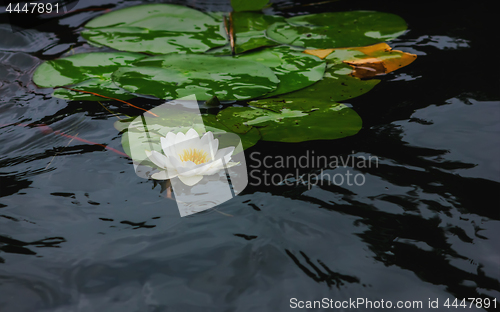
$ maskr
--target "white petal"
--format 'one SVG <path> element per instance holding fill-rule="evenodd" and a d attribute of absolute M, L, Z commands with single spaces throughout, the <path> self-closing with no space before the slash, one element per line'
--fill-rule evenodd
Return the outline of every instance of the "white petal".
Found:
<path fill-rule="evenodd" d="M 184 141 L 185 140 L 185 136 L 182 132 L 178 132 L 176 135 L 175 142 L 175 144 L 177 144 Z"/>
<path fill-rule="evenodd" d="M 145 150 L 145 152 L 147 156 L 154 164 L 160 168 L 161 168 L 165 169 L 170 162 L 168 161 L 167 157 L 162 154 L 155 151 L 151 151 Z"/>
<path fill-rule="evenodd" d="M 172 137 L 170 138 L 171 139 L 162 137 L 160 138 L 161 144 L 162 149 L 167 157 L 169 156 L 169 151 L 171 147 L 175 144 L 175 137 L 172 141 Z M 167 136 L 168 138 L 168 135 Z"/>
<path fill-rule="evenodd" d="M 170 160 L 172 164 L 173 167 L 177 169 L 179 169 L 183 167 L 183 162 L 177 157 L 171 157 Z"/>
<path fill-rule="evenodd" d="M 175 144 L 176 134 L 172 132 L 168 132 L 165 138 L 161 138 L 164 139 L 160 141 L 162 141 L 162 148 L 164 148 L 163 144 L 164 142 L 168 145 L 170 145 Z"/>
<path fill-rule="evenodd" d="M 172 131 L 171 131 L 167 133 L 166 138 L 169 141 L 175 142 L 176 134 Z"/>
<path fill-rule="evenodd" d="M 207 132 L 202 136 L 201 141 L 202 144 L 206 144 L 211 141 L 213 140 L 213 134 L 210 130 L 209 132 Z"/>
<path fill-rule="evenodd" d="M 213 163 L 211 160 L 210 162 L 199 164 L 187 171 L 186 172 L 185 174 L 189 173 L 189 175 L 193 175 L 193 173 L 194 171 L 194 174 L 198 174 L 205 175 L 204 171 L 205 172 L 211 168 L 212 168 L 213 164 Z"/>
<path fill-rule="evenodd" d="M 185 171 L 194 169 L 197 166 L 194 162 L 190 161 L 184 161 L 183 163 L 182 161 L 182 166 L 177 168 L 179 169 L 185 172 Z"/>
<path fill-rule="evenodd" d="M 222 149 L 218 151 L 214 158 L 214 160 L 220 159 L 224 157 L 225 160 L 226 158 L 226 156 L 232 157 L 231 156 L 235 148 L 234 146 L 230 146 Z"/>
<path fill-rule="evenodd" d="M 194 138 L 192 139 L 186 140 L 182 142 L 177 143 L 175 146 L 175 151 L 179 154 L 183 154 L 187 149 L 187 151 L 195 149 L 199 149 L 200 146 L 199 142 L 199 138 Z"/>
<path fill-rule="evenodd" d="M 220 140 L 216 139 L 209 142 L 209 155 L 212 160 L 216 157 L 219 146 L 219 141 Z"/>
<path fill-rule="evenodd" d="M 177 174 L 169 174 L 169 172 L 165 171 L 162 171 L 155 173 L 150 177 L 156 180 L 165 180 L 173 178 L 177 176 Z"/>
<path fill-rule="evenodd" d="M 166 156 L 171 159 L 172 158 L 179 158 L 178 154 L 175 148 L 175 145 L 176 144 L 168 146 L 166 149 L 162 150 L 164 151 Z"/>
<path fill-rule="evenodd" d="M 188 130 L 186 134 L 186 138 L 188 139 L 199 138 L 199 134 L 197 132 L 194 128 L 192 128 Z"/>
<path fill-rule="evenodd" d="M 214 159 L 215 156 L 218 149 L 219 144 L 219 140 L 218 139 L 214 139 L 213 134 L 213 133 L 209 131 L 210 132 L 205 133 L 200 142 L 201 146 L 203 146 L 204 150 L 206 150 L 211 160 Z"/>
<path fill-rule="evenodd" d="M 224 156 L 224 164 L 227 168 L 227 164 L 230 162 L 231 158 L 231 154 L 228 154 Z"/>
<path fill-rule="evenodd" d="M 222 170 L 224 170 L 224 165 L 223 167 L 222 160 L 220 159 L 213 163 L 215 164 L 209 168 L 204 172 L 202 173 L 205 175 L 211 175 L 218 172 Z"/>
<path fill-rule="evenodd" d="M 196 184 L 202 180 L 203 176 L 201 175 L 192 176 L 190 177 L 179 175 L 179 179 L 185 184 L 189 186 L 192 186 Z"/>
<path fill-rule="evenodd" d="M 186 176 L 202 175 L 204 170 L 204 166 L 207 166 L 208 169 L 210 167 L 206 165 L 208 164 L 201 164 L 197 165 L 192 162 L 188 161 L 190 162 L 184 162 L 184 164 L 189 163 L 184 167 L 180 167 L 176 168 L 178 173 L 183 175 Z"/>
<path fill-rule="evenodd" d="M 232 167 L 240 164 L 240 162 L 229 162 L 227 163 L 226 164 L 226 168 L 230 168 Z"/>

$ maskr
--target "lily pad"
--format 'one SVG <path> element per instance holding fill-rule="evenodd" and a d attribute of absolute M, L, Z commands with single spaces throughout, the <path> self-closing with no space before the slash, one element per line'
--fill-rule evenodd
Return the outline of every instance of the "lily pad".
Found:
<path fill-rule="evenodd" d="M 405 21 L 400 17 L 396 15 L 388 13 L 369 11 L 351 11 L 349 12 L 328 12 L 317 14 L 305 15 L 288 18 L 285 23 L 276 23 L 270 26 L 267 31 L 269 38 L 281 43 L 310 48 L 325 49 L 330 48 L 364 46 L 393 39 L 403 34 L 407 27 Z"/>
<path fill-rule="evenodd" d="M 212 48 L 225 45 L 227 41 L 222 23 L 211 16 L 201 12 L 184 6 L 169 4 L 147 4 L 122 9 L 105 14 L 92 20 L 84 26 L 90 30 L 82 31 L 82 36 L 91 42 L 110 47 L 118 50 L 134 52 L 144 52 L 154 54 L 164 54 L 173 52 L 186 53 L 202 53 Z"/>
<path fill-rule="evenodd" d="M 255 62 L 227 57 L 219 57 L 207 55 L 192 55 L 170 54 L 161 56 L 151 57 L 134 63 L 135 67 L 122 68 L 113 73 L 113 81 L 126 90 L 136 93 L 152 95 L 164 99 L 173 99 L 180 98 L 194 94 L 198 100 L 208 100 L 215 95 L 221 100 L 241 100 L 259 97 L 276 89 L 279 82 L 277 77 L 269 67 Z"/>
<path fill-rule="evenodd" d="M 202 115 L 203 121 L 207 131 L 211 131 L 214 133 L 214 137 L 217 138 L 220 134 L 225 132 L 230 133 L 234 133 L 230 129 L 217 119 L 215 115 L 206 114 Z M 255 145 L 261 138 L 260 132 L 257 128 L 253 128 L 243 134 L 239 133 L 238 132 L 238 136 L 242 143 L 243 149 L 247 149 Z M 219 148 L 222 148 L 230 146 L 237 146 L 238 142 L 234 142 L 226 139 L 222 140 L 219 140 Z"/>
<path fill-rule="evenodd" d="M 123 100 L 133 99 L 135 96 L 117 86 L 109 79 L 94 78 L 71 86 L 73 89 L 96 93 L 103 96 Z M 58 88 L 53 91 L 53 96 L 63 99 L 73 101 L 79 100 L 92 101 L 110 101 L 110 99 L 90 94 L 71 90 L 63 88 Z"/>
<path fill-rule="evenodd" d="M 43 63 L 35 70 L 33 77 L 34 83 L 41 87 L 58 87 L 72 85 L 73 88 L 87 91 L 124 100 L 135 97 L 134 96 L 119 88 L 111 81 L 111 74 L 119 68 L 128 66 L 135 61 L 147 56 L 135 53 L 119 52 L 108 53 L 106 52 L 97 52 L 95 53 L 86 53 L 78 54 L 55 60 L 51 60 Z M 103 98 L 94 96 L 90 94 L 80 93 L 63 89 L 58 89 L 54 91 L 54 96 L 70 100 L 103 100 Z"/>
<path fill-rule="evenodd" d="M 223 110 L 216 117 L 230 127 L 238 126 L 245 127 L 257 127 L 264 141 L 287 142 L 300 142 L 314 140 L 329 140 L 341 138 L 356 134 L 361 129 L 362 121 L 358 114 L 353 110 L 343 104 L 333 103 L 328 106 L 308 112 L 304 112 L 300 110 L 283 109 L 279 112 L 264 109 L 249 107 L 230 107 Z"/>
<path fill-rule="evenodd" d="M 252 1 L 246 0 L 231 0 L 231 7 L 232 5 L 234 11 L 236 12 L 245 11 L 256 11 L 260 10 L 266 6 L 269 2 L 269 0 L 250 0 Z"/>
<path fill-rule="evenodd" d="M 285 21 L 284 17 L 273 15 L 265 15 L 261 13 L 253 12 L 234 12 L 232 15 L 233 28 L 235 36 L 235 53 L 238 54 L 259 48 L 279 45 L 280 43 L 270 39 L 266 35 L 266 31 L 269 26 L 275 23 Z M 232 52 L 229 43 L 225 46 L 208 51 L 208 53 L 219 55 L 231 55 Z"/>
<path fill-rule="evenodd" d="M 285 108 L 308 111 L 312 109 L 319 108 L 330 105 L 334 102 L 345 100 L 359 96 L 371 90 L 374 86 L 381 81 L 377 79 L 363 80 L 350 75 L 352 68 L 346 64 L 327 64 L 327 68 L 323 79 L 309 86 L 299 90 L 276 97 L 260 99 L 249 102 L 250 105 L 268 109 L 275 111 L 279 111 Z"/>
<path fill-rule="evenodd" d="M 326 59 L 328 62 L 338 64 L 342 63 L 349 64 L 353 69 L 351 75 L 360 78 L 370 78 L 379 75 L 386 74 L 401 68 L 410 64 L 417 58 L 417 55 L 397 50 L 393 50 L 387 43 L 378 43 L 378 44 L 362 47 L 357 47 L 330 49 L 319 49 L 305 50 L 304 53 L 317 56 L 322 59 Z"/>
<path fill-rule="evenodd" d="M 265 95 L 265 97 L 273 96 L 294 91 L 311 85 L 317 81 L 321 80 L 325 72 L 326 63 L 317 57 L 305 54 L 285 46 L 282 46 L 273 48 L 261 50 L 237 56 L 238 59 L 242 59 L 255 61 L 270 67 L 279 78 L 280 82 L 277 89 Z"/>

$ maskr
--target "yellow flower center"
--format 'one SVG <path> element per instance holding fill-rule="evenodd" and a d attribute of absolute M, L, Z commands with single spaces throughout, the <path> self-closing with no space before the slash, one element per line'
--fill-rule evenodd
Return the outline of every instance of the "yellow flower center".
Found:
<path fill-rule="evenodd" d="M 180 154 L 179 155 L 180 159 L 182 162 L 191 161 L 195 163 L 196 165 L 207 162 L 208 160 L 208 155 L 205 151 L 198 149 L 193 148 L 195 149 L 184 149 L 182 153 Z"/>

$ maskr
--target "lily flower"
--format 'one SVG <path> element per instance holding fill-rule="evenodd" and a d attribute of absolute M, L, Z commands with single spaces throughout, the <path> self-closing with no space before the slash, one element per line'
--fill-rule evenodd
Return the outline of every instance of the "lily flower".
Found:
<path fill-rule="evenodd" d="M 239 163 L 229 162 L 234 151 L 234 146 L 228 147 L 218 150 L 219 143 L 218 139 L 214 139 L 213 133 L 209 131 L 200 138 L 196 130 L 191 128 L 186 134 L 180 132 L 176 134 L 169 132 L 166 136 L 161 138 L 161 145 L 163 152 L 151 151 L 146 150 L 146 155 L 161 171 L 153 174 L 151 177 L 156 180 L 162 180 L 171 179 L 177 176 L 185 185 L 192 186 L 201 181 L 204 175 L 212 175 L 225 168 L 229 168 Z"/>

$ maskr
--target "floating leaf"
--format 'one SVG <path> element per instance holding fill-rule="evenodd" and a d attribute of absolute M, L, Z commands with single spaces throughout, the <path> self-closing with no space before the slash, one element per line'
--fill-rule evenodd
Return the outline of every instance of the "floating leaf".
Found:
<path fill-rule="evenodd" d="M 388 13 L 369 11 L 351 11 L 349 12 L 328 12 L 317 14 L 305 15 L 288 18 L 285 23 L 277 23 L 269 27 L 267 31 L 268 37 L 276 41 L 287 44 L 309 48 L 315 48 L 322 49 L 344 47 L 363 46 L 393 39 L 404 33 L 407 27 L 405 21 L 400 17 L 396 15 Z"/>
<path fill-rule="evenodd" d="M 355 48 L 334 48 L 336 49 L 330 48 L 332 49 L 307 49 L 303 51 L 303 53 L 316 56 L 322 59 L 328 58 L 330 62 L 338 64 L 343 62 L 345 60 L 354 59 L 358 56 L 363 57 L 367 55 L 362 52 Z M 336 52 L 333 54 L 331 53 Z"/>
<path fill-rule="evenodd" d="M 154 54 L 164 54 L 173 52 L 188 53 L 202 53 L 212 48 L 225 45 L 227 41 L 224 34 L 223 25 L 212 17 L 199 11 L 182 6 L 170 4 L 147 4 L 122 9 L 102 15 L 92 20 L 84 26 L 90 29 L 82 32 L 84 38 L 94 43 L 111 47 L 118 50 L 136 52 L 144 52 Z"/>
<path fill-rule="evenodd" d="M 121 87 L 131 92 L 151 95 L 164 99 L 173 99 L 180 98 L 194 94 L 198 100 L 208 100 L 215 95 L 221 100 L 240 100 L 253 98 L 261 96 L 276 89 L 279 80 L 270 68 L 255 62 L 227 57 L 218 57 L 207 55 L 190 55 L 170 54 L 161 56 L 151 57 L 135 63 L 135 67 L 118 69 L 113 75 L 113 80 Z"/>
<path fill-rule="evenodd" d="M 285 108 L 292 109 L 298 109 L 307 111 L 313 109 L 329 105 L 333 102 L 345 100 L 359 96 L 371 90 L 380 80 L 375 79 L 367 80 L 362 80 L 358 78 L 350 76 L 352 69 L 347 64 L 335 64 L 329 63 L 323 79 L 308 87 L 290 93 L 284 94 L 278 97 L 268 98 L 251 101 L 250 105 L 277 111 L 281 110 Z"/>
<path fill-rule="evenodd" d="M 226 126 L 213 115 L 206 114 L 202 115 L 203 121 L 207 131 L 211 131 L 214 132 L 214 137 L 217 138 L 219 133 L 223 132 L 234 133 L 231 129 Z M 243 134 L 237 133 L 240 139 L 243 146 L 243 149 L 247 149 L 255 145 L 261 138 L 260 132 L 257 128 L 253 128 Z M 233 142 L 226 137 L 226 139 L 220 141 L 219 149 L 230 146 L 237 146 L 238 142 Z"/>
<path fill-rule="evenodd" d="M 84 53 L 42 63 L 36 70 L 33 75 L 33 81 L 40 87 L 57 87 L 71 85 L 75 85 L 74 88 L 92 92 L 124 100 L 135 97 L 134 96 L 119 88 L 111 82 L 111 74 L 120 67 L 128 66 L 132 63 L 147 56 L 141 54 L 122 52 L 99 52 L 95 53 Z M 103 100 L 103 98 L 97 97 L 90 94 L 85 94 L 63 89 L 58 89 L 54 91 L 54 96 L 70 100 Z"/>
<path fill-rule="evenodd" d="M 135 97 L 135 96 L 124 90 L 118 87 L 109 79 L 104 79 L 94 78 L 75 85 L 71 86 L 71 88 L 78 90 L 86 91 L 121 100 L 127 100 Z M 90 94 L 66 89 L 64 88 L 58 88 L 53 92 L 53 96 L 63 99 L 73 101 L 79 100 L 92 101 L 108 101 L 111 99 L 108 99 Z"/>
<path fill-rule="evenodd" d="M 265 97 L 273 96 L 297 90 L 311 85 L 322 78 L 324 74 L 326 66 L 325 62 L 313 56 L 306 55 L 287 46 L 281 46 L 273 48 L 261 50 L 237 56 L 238 59 L 242 59 L 255 61 L 265 65 L 271 68 L 279 78 L 280 82 L 277 89 L 265 95 Z"/>
<path fill-rule="evenodd" d="M 380 43 L 374 45 L 363 47 L 358 47 L 330 49 L 305 50 L 304 53 L 317 56 L 321 58 L 325 58 L 330 62 L 340 63 L 341 62 L 351 65 L 353 67 L 352 76 L 360 78 L 370 78 L 379 75 L 391 72 L 408 65 L 414 61 L 417 55 L 392 49 L 387 43 Z"/>
<path fill-rule="evenodd" d="M 352 75 L 359 78 L 370 78 L 374 76 L 389 73 L 412 63 L 417 57 L 415 54 L 408 53 L 397 50 L 392 50 L 389 46 L 388 49 L 374 52 L 369 54 L 370 58 L 366 58 L 355 60 L 347 60 L 343 62 L 350 65 L 353 67 Z"/>
<path fill-rule="evenodd" d="M 356 134 L 361 129 L 362 121 L 358 114 L 353 110 L 342 104 L 334 103 L 330 103 L 329 105 L 310 112 L 304 112 L 300 110 L 283 109 L 279 112 L 264 109 L 249 107 L 229 107 L 219 112 L 217 118 L 230 128 L 238 126 L 241 128 L 250 127 L 257 127 L 264 141 L 287 142 L 300 142 L 314 140 L 328 140 L 342 138 Z"/>
<path fill-rule="evenodd" d="M 233 9 L 235 12 L 248 11 L 256 11 L 260 10 L 266 6 L 269 2 L 269 0 L 231 0 L 231 5 Z"/>
<path fill-rule="evenodd" d="M 282 22 L 286 21 L 283 17 L 274 15 L 265 15 L 261 13 L 253 12 L 235 12 L 232 14 L 233 28 L 235 35 L 235 53 L 238 54 L 262 47 L 273 46 L 278 45 L 279 43 L 266 37 L 266 31 L 269 26 L 277 22 Z M 208 51 L 208 53 L 219 55 L 231 55 L 232 52 L 229 43 L 225 46 Z"/>

